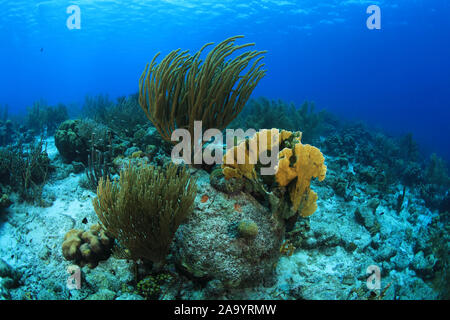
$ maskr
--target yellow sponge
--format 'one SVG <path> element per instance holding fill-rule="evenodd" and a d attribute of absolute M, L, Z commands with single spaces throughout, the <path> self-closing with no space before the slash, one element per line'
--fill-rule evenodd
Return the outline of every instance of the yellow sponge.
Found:
<path fill-rule="evenodd" d="M 273 128 L 269 130 L 265 129 L 259 131 L 251 138 L 228 150 L 223 158 L 222 168 L 225 179 L 246 177 L 251 180 L 256 180 L 255 165 L 259 159 L 260 153 L 268 150 L 272 150 L 275 145 L 279 146 L 281 142 L 289 138 L 292 134 L 292 132 L 282 130 L 280 133 L 278 129 Z M 244 155 L 244 163 L 238 163 L 238 155 Z M 260 150 L 260 145 L 263 139 L 267 142 L 263 144 L 265 148 Z"/>
<path fill-rule="evenodd" d="M 304 217 L 310 216 L 317 208 L 316 201 L 318 197 L 316 193 L 310 190 L 310 182 L 312 178 L 318 178 L 319 181 L 323 181 L 325 177 L 327 168 L 325 164 L 323 155 L 318 148 L 308 145 L 304 145 L 300 142 L 295 144 L 293 150 L 286 148 L 281 151 L 279 155 L 279 163 L 275 173 L 276 180 L 280 186 L 287 186 L 293 180 L 297 178 L 295 185 L 290 186 L 290 197 L 294 211 L 300 210 L 300 214 Z M 296 161 L 291 164 L 292 160 Z"/>
<path fill-rule="evenodd" d="M 278 163 L 276 170 L 275 179 L 279 186 L 289 188 L 289 193 L 293 211 L 298 212 L 301 216 L 305 217 L 309 216 L 315 212 L 317 208 L 316 202 L 318 198 L 317 194 L 310 189 L 310 182 L 312 178 L 316 178 L 320 181 L 324 180 L 327 168 L 324 162 L 325 160 L 323 155 L 318 148 L 307 144 L 305 145 L 301 143 L 302 132 L 292 132 L 284 130 L 280 132 L 276 129 L 263 129 L 256 133 L 252 138 L 242 142 L 236 146 L 228 150 L 223 159 L 222 169 L 226 179 L 244 177 L 253 181 L 257 181 L 257 174 L 255 170 L 255 164 L 258 162 L 260 153 L 264 151 L 271 150 L 277 145 L 280 148 L 284 147 L 278 154 Z M 238 164 L 237 161 L 239 153 L 244 157 L 244 163 Z M 263 139 L 267 139 L 266 147 L 262 150 L 260 144 Z"/>

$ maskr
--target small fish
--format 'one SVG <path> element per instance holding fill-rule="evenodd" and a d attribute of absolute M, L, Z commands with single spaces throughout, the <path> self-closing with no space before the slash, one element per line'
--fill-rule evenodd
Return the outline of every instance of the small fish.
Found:
<path fill-rule="evenodd" d="M 44 48 L 41 47 L 40 50 L 41 54 L 44 50 Z"/>
<path fill-rule="evenodd" d="M 82 221 L 83 224 L 87 224 L 88 222 L 87 218 L 85 217 Z"/>
<path fill-rule="evenodd" d="M 208 201 L 209 197 L 207 195 L 203 195 L 201 199 L 201 203 L 204 203 Z"/>
<path fill-rule="evenodd" d="M 241 206 L 237 203 L 234 204 L 234 209 L 239 212 L 242 212 Z"/>
<path fill-rule="evenodd" d="M 384 213 L 385 212 L 381 212 L 380 215 L 383 215 Z"/>

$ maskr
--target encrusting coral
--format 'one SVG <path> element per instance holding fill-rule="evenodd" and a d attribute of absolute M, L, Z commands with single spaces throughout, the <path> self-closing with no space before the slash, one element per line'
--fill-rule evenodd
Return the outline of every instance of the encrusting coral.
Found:
<path fill-rule="evenodd" d="M 255 238 L 257 236 L 258 232 L 258 228 L 257 224 L 253 221 L 248 219 L 244 219 L 239 222 L 237 229 L 240 236 L 244 238 L 251 239 Z"/>
<path fill-rule="evenodd" d="M 310 182 L 312 178 L 316 178 L 320 181 L 324 180 L 327 168 L 324 163 L 325 159 L 319 149 L 310 145 L 301 143 L 302 132 L 293 132 L 283 130 L 280 132 L 276 129 L 267 130 L 263 129 L 258 132 L 251 138 L 242 142 L 236 146 L 228 150 L 223 159 L 222 169 L 226 179 L 235 178 L 246 178 L 254 182 L 258 187 L 266 192 L 268 196 L 272 198 L 271 203 L 274 203 L 273 194 L 265 190 L 262 185 L 262 181 L 255 169 L 260 166 L 259 162 L 261 153 L 266 151 L 271 152 L 276 145 L 282 150 L 278 153 L 278 164 L 275 169 L 275 180 L 279 187 L 286 187 L 289 192 L 291 204 L 291 212 L 297 212 L 304 217 L 308 217 L 316 211 L 317 207 L 316 202 L 318 198 L 317 194 L 310 189 Z M 244 163 L 238 163 L 238 158 L 239 154 L 244 155 Z M 259 144 L 263 138 L 267 143 Z M 284 216 L 286 218 L 292 216 L 292 213 Z"/>
<path fill-rule="evenodd" d="M 106 260 L 110 255 L 113 244 L 113 240 L 99 224 L 95 224 L 91 226 L 89 231 L 86 231 L 78 229 L 72 229 L 67 232 L 64 238 L 64 241 L 62 245 L 62 253 L 66 260 L 73 260 L 81 266 L 87 265 L 91 268 L 96 267 L 99 261 Z"/>
<path fill-rule="evenodd" d="M 173 276 L 168 273 L 163 273 L 153 276 L 149 276 L 141 280 L 137 285 L 137 290 L 140 295 L 144 297 L 148 300 L 158 299 L 162 291 L 162 287 L 173 281 Z"/>

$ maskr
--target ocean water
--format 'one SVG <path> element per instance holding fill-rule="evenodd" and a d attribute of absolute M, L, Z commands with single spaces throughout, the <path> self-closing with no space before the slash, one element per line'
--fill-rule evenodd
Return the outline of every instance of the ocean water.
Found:
<path fill-rule="evenodd" d="M 19 112 L 40 98 L 45 98 L 48 103 L 82 103 L 85 94 L 108 93 L 112 98 L 137 92 L 137 80 L 145 65 L 157 52 L 167 53 L 176 48 L 188 49 L 195 53 L 205 42 L 217 42 L 237 34 L 246 35 L 246 42 L 255 42 L 259 50 L 268 50 L 265 60 L 268 72 L 253 94 L 300 103 L 305 100 L 315 100 L 317 107 L 334 111 L 345 116 L 364 120 L 397 134 L 410 132 L 430 152 L 437 152 L 450 159 L 449 98 L 450 45 L 447 40 L 450 35 L 450 4 L 445 0 L 419 1 L 289 1 L 76 1 L 81 10 L 81 29 L 69 30 L 66 25 L 68 4 L 63 1 L 2 1 L 0 21 L 1 64 L 0 101 Z M 378 4 L 381 10 L 381 29 L 368 30 L 366 23 L 369 16 L 365 11 L 370 4 Z"/>
<path fill-rule="evenodd" d="M 337 1 L 253 0 L 156 0 L 102 1 L 18 0 L 0 2 L 0 106 L 8 105 L 8 116 L 12 119 L 24 119 L 35 101 L 43 100 L 49 105 L 64 104 L 71 119 L 80 118 L 86 96 L 106 95 L 111 101 L 139 92 L 139 79 L 146 64 L 160 51 L 159 61 L 173 50 L 180 48 L 194 54 L 207 42 L 219 43 L 232 36 L 243 35 L 236 44 L 253 43 L 256 50 L 266 50 L 263 61 L 266 73 L 253 91 L 251 97 L 292 102 L 298 107 L 305 101 L 314 101 L 317 111 L 326 111 L 344 121 L 364 123 L 366 135 L 378 131 L 395 140 L 411 133 L 420 153 L 419 172 L 429 172 L 421 183 L 436 186 L 427 190 L 405 181 L 401 172 L 385 190 L 376 185 L 381 172 L 369 173 L 377 164 L 350 154 L 333 154 L 333 145 L 326 145 L 334 131 L 326 129 L 314 143 L 322 150 L 328 167 L 329 185 L 318 187 L 318 210 L 311 218 L 311 228 L 323 236 L 301 245 L 291 257 L 283 256 L 277 266 L 277 280 L 263 288 L 276 288 L 284 298 L 343 299 L 350 297 L 350 289 L 343 290 L 339 285 L 354 276 L 349 274 L 337 274 L 332 264 L 343 258 L 350 271 L 351 258 L 348 247 L 368 248 L 358 259 L 368 265 L 372 262 L 383 266 L 389 273 L 389 299 L 434 299 L 446 297 L 448 291 L 447 257 L 438 257 L 437 245 L 429 249 L 411 234 L 422 232 L 438 218 L 436 230 L 448 234 L 448 171 L 438 171 L 444 182 L 431 181 L 430 155 L 434 153 L 446 164 L 450 161 L 450 2 L 445 0 L 408 0 L 388 1 L 353 0 Z M 12 203 L 6 210 L 1 227 L 0 242 L 18 254 L 25 248 L 21 237 L 34 237 L 36 242 L 50 231 L 55 238 L 54 247 L 48 248 L 50 265 L 62 260 L 60 247 L 65 234 L 71 227 L 84 227 L 83 216 L 93 224 L 97 219 L 88 197 L 96 194 L 79 187 L 78 180 L 85 173 L 64 157 L 52 134 L 45 136 L 50 160 L 56 168 L 54 175 L 46 176 L 42 196 L 48 205 L 40 206 L 32 201 L 23 201 L 9 181 L 0 181 L 0 194 L 8 194 Z M 22 284 L 9 290 L 6 298 L 60 299 L 108 296 L 104 291 L 67 294 L 66 289 L 49 293 L 32 292 L 31 288 L 42 279 L 32 272 L 30 277 L 22 277 Z M 198 210 L 207 212 L 229 206 L 239 213 L 244 204 L 254 201 L 243 195 L 235 201 L 218 195 L 216 205 L 206 206 L 215 196 L 207 172 L 196 173 L 200 182 L 195 202 Z M 184 296 L 174 294 L 170 298 L 202 299 L 217 291 L 217 298 L 261 299 L 265 297 L 275 299 L 275 290 L 259 289 L 250 295 L 225 293 L 216 287 L 198 290 L 185 284 Z M 319 271 L 334 275 L 340 284 L 324 283 L 323 287 L 334 287 L 336 291 L 327 295 L 319 287 L 295 296 L 292 292 L 304 286 L 308 274 Z M 317 265 L 305 271 L 297 271 L 313 255 L 307 252 L 334 232 L 344 239 L 326 247 L 329 252 L 313 259 Z M 50 227 L 43 221 L 35 219 L 29 233 L 15 228 L 13 221 L 28 222 L 23 212 L 56 218 L 63 225 Z M 13 269 L 22 270 L 26 263 L 41 261 L 43 257 L 12 258 L 4 252 L 0 256 Z M 364 214 L 353 215 L 358 208 L 373 199 L 381 201 L 375 208 L 377 224 Z M 262 203 L 246 210 L 262 231 L 266 222 L 254 216 L 254 210 L 266 210 L 270 205 Z M 352 137 L 359 149 L 372 143 L 357 131 Z M 343 209 L 349 217 L 349 225 L 340 230 L 336 217 Z M 379 159 L 392 168 L 394 160 L 406 161 L 396 152 Z M 179 249 L 173 258 L 179 262 L 188 245 L 177 238 L 176 243 Z M 123 154 L 130 156 L 143 147 L 130 140 Z M 179 230 L 199 232 L 199 242 L 209 243 L 203 232 L 187 224 Z M 209 279 L 229 279 L 219 271 L 204 270 Z M 340 163 L 342 157 L 349 162 L 348 171 L 329 164 Z M 349 173 L 369 177 L 350 183 Z M 112 297 L 125 297 L 125 293 L 110 287 Z M 437 276 L 447 281 L 437 287 L 430 285 Z M 63 280 L 65 273 L 53 266 L 51 271 Z M 420 284 L 405 284 L 407 277 L 419 279 Z M 396 255 L 389 249 L 397 246 L 405 249 Z M 403 186 L 408 186 L 404 207 L 402 192 Z M 345 181 L 347 190 L 340 190 L 339 181 Z M 382 225 L 379 236 L 371 227 Z M 89 281 L 95 284 L 97 275 L 91 273 Z M 354 234 L 355 239 L 344 236 L 345 231 Z M 215 228 L 213 222 L 205 221 L 206 226 Z M 413 172 L 404 164 L 404 172 Z M 71 175 L 64 176 L 63 171 L 72 171 Z M 163 142 L 153 142 L 159 149 Z M 217 229 L 225 228 L 219 220 Z M 57 214 L 64 211 L 68 219 Z M 400 208 L 395 207 L 401 197 Z M 189 259 L 197 259 L 193 252 Z"/>

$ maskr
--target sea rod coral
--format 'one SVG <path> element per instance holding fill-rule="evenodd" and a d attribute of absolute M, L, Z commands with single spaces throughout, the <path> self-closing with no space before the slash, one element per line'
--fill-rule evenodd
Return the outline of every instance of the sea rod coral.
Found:
<path fill-rule="evenodd" d="M 194 134 L 194 121 L 202 121 L 203 129 L 215 128 L 222 130 L 240 113 L 253 90 L 265 73 L 260 62 L 265 51 L 246 51 L 232 59 L 226 60 L 231 54 L 255 44 L 234 45 L 234 41 L 244 36 L 234 36 L 219 43 L 206 57 L 204 61 L 199 59 L 204 49 L 213 43 L 206 43 L 196 54 L 191 55 L 186 51 L 175 50 L 168 54 L 158 65 L 155 60 L 160 53 L 156 54 L 151 63 L 147 65 L 139 81 L 139 103 L 148 118 L 154 125 L 164 140 L 170 142 L 172 133 L 176 129 L 183 128 L 189 130 L 192 138 Z M 249 65 L 253 59 L 256 59 L 245 74 L 240 75 Z"/>

